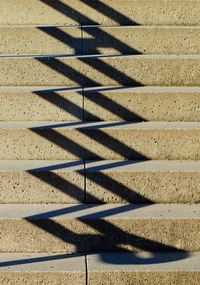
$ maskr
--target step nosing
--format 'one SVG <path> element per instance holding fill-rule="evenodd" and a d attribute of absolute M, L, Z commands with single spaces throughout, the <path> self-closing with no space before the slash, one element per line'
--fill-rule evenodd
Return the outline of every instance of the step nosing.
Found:
<path fill-rule="evenodd" d="M 70 121 L 72 122 L 66 121 L 46 121 L 48 122 L 40 121 L 28 121 L 24 122 L 20 121 L 0 121 L 0 129 L 28 129 L 34 131 L 34 130 L 57 129 L 69 129 L 79 130 L 83 129 L 87 130 L 98 129 L 109 129 L 128 130 L 132 129 L 133 130 L 147 130 L 145 131 L 152 130 L 181 130 L 200 130 L 200 122 L 156 122 L 158 121 L 150 122 L 133 122 L 127 121 L 123 122 L 115 121 L 100 121 L 96 122 L 82 121 Z"/>
<path fill-rule="evenodd" d="M 106 28 L 111 29 L 109 28 L 123 29 L 127 29 L 125 28 L 132 29 L 159 29 L 163 30 L 164 29 L 168 29 L 172 30 L 177 29 L 177 30 L 182 29 L 188 30 L 193 29 L 200 29 L 200 25 L 153 25 L 122 25 L 109 25 L 95 24 L 97 25 L 90 24 L 76 25 L 70 24 L 72 25 L 68 25 L 44 24 L 0 24 L 0 29 L 13 29 L 20 28 L 18 29 L 28 28 L 26 29 L 33 28 L 46 28 L 44 27 L 51 28 L 73 28 L 77 29 L 84 28 Z"/>
<path fill-rule="evenodd" d="M 168 29 L 172 30 L 176 29 L 178 30 L 183 29 L 187 30 L 194 29 L 200 29 L 200 25 L 133 25 L 135 24 L 131 25 L 104 25 L 98 24 L 100 25 L 83 25 L 80 27 L 85 28 L 103 28 L 107 29 L 105 28 L 111 29 L 109 28 L 124 29 L 122 28 L 126 29 L 127 28 L 139 30 L 142 29 L 159 29 L 163 30 Z"/>
<path fill-rule="evenodd" d="M 120 59 L 129 59 L 127 58 L 136 59 L 186 59 L 200 59 L 200 54 L 142 54 L 138 55 L 132 54 L 133 55 L 125 54 L 116 54 L 112 55 L 108 54 L 93 54 L 89 55 L 85 54 L 46 54 L 48 55 L 36 54 L 14 55 L 3 54 L 5 55 L 0 55 L 0 59 L 10 59 L 22 59 L 29 58 L 33 59 L 42 58 L 60 58 L 81 59 L 96 59 L 100 58 L 105 59 L 103 58 Z"/>

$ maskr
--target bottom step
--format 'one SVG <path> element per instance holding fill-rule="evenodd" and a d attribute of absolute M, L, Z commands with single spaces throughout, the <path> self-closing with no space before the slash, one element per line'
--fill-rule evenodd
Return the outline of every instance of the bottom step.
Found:
<path fill-rule="evenodd" d="M 141 253 L 137 255 L 129 253 L 104 253 L 100 254 L 86 255 L 56 254 L 41 254 L 1 253 L 0 270 L 0 285 L 10 284 L 21 285 L 29 284 L 33 285 L 40 284 L 62 285 L 70 284 L 83 285 L 87 284 L 94 285 L 108 284 L 119 285 L 133 284 L 148 285 L 162 284 L 169 285 L 175 284 L 180 285 L 186 284 L 195 285 L 200 285 L 200 253 L 187 254 L 181 253 L 159 253 L 153 254 L 145 253 Z"/>
<path fill-rule="evenodd" d="M 88 263 L 88 284 L 103 285 L 159 285 L 163 284 L 168 285 L 200 285 L 200 253 L 195 253 L 186 257 L 183 253 L 166 253 L 168 254 L 159 253 L 150 255 L 143 253 L 139 255 L 134 255 L 130 253 L 107 253 L 99 255 L 91 255 L 87 257 Z"/>
<path fill-rule="evenodd" d="M 52 254 L 41 254 L 29 253 L 31 254 L 23 253 L 0 253 L 0 285 L 9 285 L 13 284 L 18 285 L 47 285 L 68 285 L 66 284 L 75 285 L 85 285 L 86 276 L 85 263 L 85 256 L 77 254 L 58 254 L 60 255 Z"/>
<path fill-rule="evenodd" d="M 143 204 L 102 204 L 74 204 L 62 205 L 46 204 L 42 205 L 32 204 L 25 205 L 18 204 L 12 205 L 2 204 L 0 208 L 0 251 L 7 252 L 50 252 L 81 253 L 111 251 L 125 251 L 125 249 L 133 252 L 146 251 L 159 251 L 172 252 L 176 250 L 181 251 L 189 251 L 196 252 L 200 251 L 200 210 L 198 204 L 155 204 L 151 205 Z"/>

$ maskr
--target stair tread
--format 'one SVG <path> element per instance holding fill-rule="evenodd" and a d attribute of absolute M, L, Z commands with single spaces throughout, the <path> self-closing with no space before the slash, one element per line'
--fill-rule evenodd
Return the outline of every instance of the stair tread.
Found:
<path fill-rule="evenodd" d="M 89 272 L 98 272 L 121 271 L 121 272 L 128 271 L 163 271 L 200 271 L 200 253 L 196 252 L 188 254 L 187 258 L 184 253 L 177 253 L 173 252 L 167 253 L 146 253 L 142 252 L 138 254 L 128 253 L 104 253 L 104 252 L 100 254 L 90 254 L 87 256 L 88 262 L 88 268 Z"/>
<path fill-rule="evenodd" d="M 85 272 L 85 256 L 82 254 L 68 254 L 62 253 L 64 254 L 48 253 L 13 253 L 1 252 L 0 272 L 32 272 L 36 271 L 45 272 L 45 271 L 52 272 Z"/>
<path fill-rule="evenodd" d="M 192 130 L 192 129 L 196 130 L 200 129 L 200 122 L 142 122 L 131 122 L 125 121 L 126 122 L 111 121 L 93 122 L 81 121 L 83 122 L 75 121 L 70 121 L 72 122 L 66 121 L 67 122 L 61 121 L 52 121 L 48 122 L 40 121 L 41 122 L 35 121 L 0 121 L 0 129 L 58 129 L 97 129 L 124 129 L 147 130 Z"/>
<path fill-rule="evenodd" d="M 32 59 L 47 58 L 57 58 L 82 59 L 97 59 L 99 58 L 104 59 L 108 58 L 113 59 L 127 59 L 127 58 L 140 60 L 157 59 L 200 59 L 200 54 L 147 54 L 131 55 L 123 54 L 125 55 L 119 54 L 120 55 L 113 54 L 115 55 L 105 54 L 93 54 L 89 55 L 85 54 L 82 55 L 78 54 L 71 55 L 67 54 L 44 54 L 46 55 L 38 54 L 24 54 L 14 55 L 0 54 L 0 59 L 6 58 L 9 59 L 24 59 L 28 58 Z"/>
<path fill-rule="evenodd" d="M 143 160 L 86 160 L 85 163 L 87 171 L 91 172 L 106 171 L 112 172 L 113 171 L 118 171 L 141 172 L 163 172 L 167 171 L 174 172 L 179 171 L 196 172 L 200 171 L 200 160 L 176 160 L 172 161 L 166 160 L 151 160 L 147 161 Z M 32 170 L 51 171 L 55 170 L 64 171 L 77 171 L 83 169 L 83 160 L 0 160 L 0 171 L 28 171 Z"/>
<path fill-rule="evenodd" d="M 17 28 L 21 29 L 28 28 L 26 29 L 39 28 L 46 28 L 44 27 L 50 28 L 54 28 L 73 29 L 88 28 L 106 28 L 111 29 L 109 28 L 124 29 L 122 28 L 129 29 L 159 29 L 163 30 L 168 29 L 179 29 L 177 30 L 183 29 L 187 30 L 194 29 L 200 29 L 200 25 L 154 25 L 156 24 L 148 25 L 125 25 L 121 24 L 121 25 L 100 24 L 92 25 L 94 24 L 89 25 L 85 24 L 81 25 L 70 25 L 64 24 L 60 25 L 48 24 L 41 25 L 35 24 L 11 24 L 13 25 L 8 24 L 4 24 L 0 23 L 0 29 L 17 29 Z"/>
<path fill-rule="evenodd" d="M 177 160 L 173 161 L 165 160 L 151 160 L 147 161 L 137 160 L 97 160 L 95 161 L 86 161 L 86 170 L 90 172 L 107 171 L 111 172 L 115 171 L 119 171 L 140 172 L 163 172 L 167 171 L 171 172 L 182 171 L 192 172 L 196 171 L 199 172 L 200 170 L 200 161 L 195 161 L 189 160 L 181 161 Z M 1 169 L 1 160 L 0 162 L 0 171 Z"/>
<path fill-rule="evenodd" d="M 200 209 L 198 204 L 154 204 L 150 205 L 146 204 L 135 205 L 131 204 L 67 204 L 69 205 L 61 204 L 2 204 L 0 208 L 0 220 L 7 219 L 21 219 L 25 218 L 34 219 L 120 219 L 124 220 L 129 219 L 137 220 L 144 219 L 154 219 L 159 220 L 172 219 L 176 220 L 193 219 L 200 219 Z"/>
<path fill-rule="evenodd" d="M 148 270 L 153 271 L 196 271 L 200 271 L 200 253 L 196 252 L 190 253 L 186 256 L 185 253 L 169 252 L 171 253 L 146 253 L 142 252 L 137 254 L 121 252 L 121 253 L 104 252 L 97 254 L 87 254 L 88 270 L 90 272 L 129 271 L 144 271 Z M 19 253 L 1 252 L 0 272 L 13 272 L 11 271 L 22 272 L 30 271 L 28 272 L 41 271 L 63 272 L 70 271 L 79 271 L 84 272 L 85 268 L 85 254 L 45 253 Z"/>
<path fill-rule="evenodd" d="M 65 171 L 67 168 L 67 171 L 74 171 L 83 170 L 83 165 L 84 165 L 83 161 L 79 160 L 0 160 L 0 172 L 3 171 L 17 171 L 15 172 L 22 171 L 31 171 L 35 169 L 35 170 L 46 171 L 50 171 L 58 169 L 60 171 Z"/>
<path fill-rule="evenodd" d="M 145 86 L 137 87 L 115 86 L 110 86 L 88 87 L 82 87 L 72 86 L 68 87 L 58 86 L 0 86 L 0 93 L 3 92 L 8 92 L 13 93 L 18 92 L 51 91 L 67 92 L 80 91 L 84 90 L 86 92 L 113 92 L 128 92 L 139 93 L 143 92 L 152 93 L 172 93 L 185 92 L 187 93 L 200 92 L 200 87 L 198 86 L 176 86 L 178 87 L 172 86 Z"/>

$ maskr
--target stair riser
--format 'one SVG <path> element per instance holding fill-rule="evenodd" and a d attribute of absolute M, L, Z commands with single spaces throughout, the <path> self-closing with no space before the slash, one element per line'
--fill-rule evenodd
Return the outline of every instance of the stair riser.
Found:
<path fill-rule="evenodd" d="M 125 248 L 131 251 L 139 251 L 143 250 L 158 251 L 173 251 L 175 248 L 188 251 L 199 251 L 200 247 L 198 242 L 200 221 L 197 219 L 185 219 L 179 220 L 177 217 L 165 219 L 144 219 L 130 218 L 127 224 L 127 219 L 113 218 L 108 218 L 105 220 L 81 218 L 81 220 L 60 218 L 58 217 L 54 220 L 50 220 L 37 218 L 29 220 L 13 219 L 0 219 L 1 235 L 0 251 L 17 252 L 82 252 L 119 250 Z"/>
<path fill-rule="evenodd" d="M 76 28 L 70 27 L 66 28 L 58 27 L 25 27 L 0 27 L 0 39 L 1 43 L 0 50 L 0 54 L 11 54 L 15 55 L 22 54 L 70 54 L 81 54 L 81 32 L 80 28 Z"/>
<path fill-rule="evenodd" d="M 0 90 L 0 97 L 1 107 L 0 120 L 5 121 L 70 121 L 83 119 L 87 121 L 95 121 L 99 120 L 110 121 L 122 121 L 126 120 L 131 121 L 192 121 L 200 122 L 200 114 L 199 110 L 200 106 L 200 91 L 185 92 L 180 90 L 175 92 L 169 92 L 165 91 L 161 92 L 145 92 L 141 90 L 140 92 L 130 91 L 124 92 L 110 91 L 89 92 L 85 91 L 83 96 L 82 91 L 63 91 L 55 90 L 50 88 L 39 92 L 34 87 L 32 91 L 23 91 L 17 90 L 10 92 L 7 90 Z"/>
<path fill-rule="evenodd" d="M 188 284 L 199 285 L 199 281 L 200 277 L 199 272 L 176 272 L 176 273 L 172 271 L 168 272 L 163 271 L 153 272 L 130 272 L 132 273 L 116 272 L 108 272 L 96 273 L 89 273 L 88 281 L 90 285 L 102 285 L 102 281 L 103 279 L 103 284 L 108 285 L 112 284 L 113 285 L 129 284 L 131 279 L 133 283 L 145 285 L 149 285 L 160 284 L 163 282 L 166 284 L 172 284 L 176 285 L 183 284 Z M 38 271 L 39 272 L 29 273 L 31 272 L 25 273 L 26 272 L 20 273 L 10 272 L 4 273 L 0 273 L 0 280 L 2 285 L 13 285 L 11 284 L 20 285 L 32 284 L 34 285 L 42 283 L 54 285 L 61 284 L 81 285 L 85 284 L 85 279 L 81 273 L 67 273 L 59 272 L 55 273 L 47 272 L 42 273 Z"/>
<path fill-rule="evenodd" d="M 1 187 L 0 194 L 0 203 L 8 203 L 12 204 L 25 203 L 64 203 L 71 203 L 84 202 L 85 196 L 84 173 L 72 172 L 67 171 L 55 172 L 46 172 L 0 172 Z"/>
<path fill-rule="evenodd" d="M 44 92 L 38 88 L 39 91 L 36 90 L 31 92 L 16 91 L 14 92 L 0 91 L 0 99 L 1 109 L 0 120 L 4 121 L 26 121 L 30 120 L 35 121 L 51 121 L 56 120 L 60 121 L 65 120 L 67 121 L 80 120 L 83 118 L 83 97 L 81 91 L 72 91 L 68 92 L 56 90 L 54 91 L 53 89 L 48 91 L 48 89 Z"/>
<path fill-rule="evenodd" d="M 53 285 L 62 284 L 81 285 L 85 284 L 85 278 L 84 274 L 78 272 L 72 273 L 74 272 L 48 272 L 48 268 L 46 271 L 42 272 L 38 271 L 34 272 L 28 271 L 30 272 L 10 272 L 0 273 L 0 279 L 1 285 L 13 285 L 11 284 L 19 285 L 23 285 L 30 284 L 34 285 L 41 284 L 49 284 Z"/>
<path fill-rule="evenodd" d="M 103 279 L 105 285 L 109 285 L 111 284 L 115 285 L 128 284 L 154 285 L 155 284 L 167 284 L 171 285 L 188 284 L 198 285 L 199 284 L 200 276 L 199 272 L 185 272 L 187 271 L 182 272 L 164 271 L 165 270 L 158 272 L 160 271 L 152 272 L 154 271 L 146 272 L 142 272 L 144 271 L 138 272 L 125 272 L 127 273 L 121 272 L 101 272 L 103 273 L 97 272 L 98 273 L 93 272 L 89 273 L 89 284 L 101 285 Z M 130 282 L 131 279 L 131 284 Z"/>
<path fill-rule="evenodd" d="M 156 130 L 122 129 L 104 129 L 100 130 L 90 129 L 65 129 L 57 129 L 41 130 L 35 129 L 31 130 L 25 129 L 0 129 L 0 159 L 43 159 L 49 160 L 54 159 L 98 159 L 147 159 L 162 160 L 166 159 L 179 160 L 187 160 L 185 159 L 198 160 L 200 157 L 200 130 L 194 130 L 190 129 L 182 130 L 177 129 L 167 130 L 160 129 Z"/>
<path fill-rule="evenodd" d="M 136 86 L 140 85 L 155 86 L 198 86 L 200 73 L 200 57 L 193 56 L 191 57 L 183 56 L 178 57 L 174 56 L 145 56 L 139 57 L 117 57 L 111 58 L 107 57 L 97 58 L 41 58 L 0 58 L 0 86 L 45 86 L 53 86 L 57 85 L 64 86 L 71 86 L 78 85 L 89 86 L 108 85 L 113 86 L 120 85 Z"/>
<path fill-rule="evenodd" d="M 3 1 L 0 20 L 0 24 L 40 24 L 44 25 L 49 23 L 62 25 L 65 24 L 69 25 L 80 24 L 102 24 L 106 25 L 111 24 L 146 24 L 150 25 L 153 24 L 160 25 L 164 24 L 175 25 L 195 25 L 200 23 L 200 4 L 198 1 L 192 2 L 194 1 L 178 1 L 167 3 L 169 2 L 157 1 L 113 1 L 111 2 L 106 0 L 97 2 L 65 0 L 56 2 L 43 0 L 39 1 L 30 0 L 27 4 L 27 0 L 19 0 L 15 1 L 10 0 L 6 1 Z M 87 5 L 82 2 L 88 3 Z"/>
<path fill-rule="evenodd" d="M 24 26 L 20 27 L 10 27 L 0 26 L 0 40 L 1 44 L 0 49 L 0 54 L 22 55 L 27 54 L 47 54 L 95 54 L 99 53 L 104 54 L 200 54 L 200 49 L 198 40 L 200 36 L 200 29 L 197 27 L 186 28 L 182 27 L 128 27 L 114 27 L 116 28 L 103 27 L 99 28 L 95 27 L 83 27 L 83 33 L 79 27 L 43 27 L 28 27 Z"/>
<path fill-rule="evenodd" d="M 171 93 L 165 92 L 143 92 L 141 89 L 141 92 L 128 91 L 126 92 L 106 92 L 102 91 L 96 92 L 85 92 L 84 101 L 84 109 L 85 107 L 84 119 L 88 121 L 97 119 L 107 121 L 121 121 L 125 120 L 132 121 L 182 121 L 200 121 L 200 115 L 199 111 L 200 105 L 200 93 L 187 93 L 183 91 Z"/>
<path fill-rule="evenodd" d="M 200 202 L 200 183 L 199 172 L 185 171 L 170 172 L 170 171 L 163 172 L 155 171 L 125 171 L 121 170 L 115 171 L 110 170 L 98 172 L 88 170 L 86 173 L 86 188 L 85 185 L 85 178 L 84 169 L 82 172 L 70 171 L 66 169 L 61 171 L 26 171 L 1 171 L 0 174 L 1 187 L 0 192 L 0 203 L 9 203 L 13 204 L 24 203 L 75 203 L 79 202 L 96 203 L 102 202 L 105 203 L 124 203 L 128 202 L 135 203 L 151 202 L 158 203 L 196 203 Z"/>
<path fill-rule="evenodd" d="M 99 53 L 104 54 L 200 54 L 200 49 L 198 40 L 200 36 L 200 28 L 181 28 L 175 27 L 171 28 L 167 27 L 119 27 L 91 28 L 83 28 L 83 53 L 88 54 L 95 54 Z"/>
<path fill-rule="evenodd" d="M 122 202 L 139 203 L 144 202 L 144 200 L 155 203 L 200 203 L 200 190 L 199 186 L 200 184 L 199 173 L 184 172 L 180 173 L 166 172 L 146 172 L 140 173 L 136 172 L 116 171 L 117 172 L 101 171 L 101 173 L 93 172 L 87 173 L 86 188 L 87 189 L 86 196 L 86 201 L 89 203 L 96 203 L 99 201 L 106 203 L 124 203 Z"/>

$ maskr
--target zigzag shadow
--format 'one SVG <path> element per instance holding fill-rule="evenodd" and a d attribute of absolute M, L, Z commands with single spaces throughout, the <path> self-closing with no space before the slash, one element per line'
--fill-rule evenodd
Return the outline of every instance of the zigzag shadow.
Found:
<path fill-rule="evenodd" d="M 28 222 L 47 232 L 65 242 L 76 245 L 76 250 L 80 252 L 95 252 L 99 250 L 118 251 L 123 250 L 119 245 L 124 244 L 136 247 L 142 250 L 154 252 L 159 250 L 168 252 L 175 251 L 181 253 L 178 258 L 182 259 L 188 256 L 186 252 L 170 246 L 125 232 L 108 221 L 91 217 L 82 217 L 78 218 L 79 221 L 99 232 L 101 234 L 87 235 L 80 235 L 61 225 L 50 218 L 61 215 L 73 209 L 65 208 L 56 212 L 50 212 L 40 215 L 25 217 Z M 76 143 L 52 129 L 49 125 L 47 128 L 32 128 L 31 131 L 55 144 L 82 159 L 102 159 L 102 155 L 98 155 Z M 148 159 L 130 147 L 111 137 L 101 130 L 97 130 L 93 133 L 81 128 L 78 131 L 86 136 L 118 153 L 126 159 L 130 159 L 132 157 L 136 157 L 143 160 Z M 76 83 L 82 86 L 100 86 L 98 79 L 92 80 L 86 75 L 74 70 L 71 66 L 64 64 L 55 58 L 45 59 L 47 58 L 36 58 L 37 60 L 51 68 L 57 72 L 76 81 Z M 120 85 L 141 86 L 141 84 L 128 76 L 105 63 L 99 57 L 95 61 L 90 58 L 80 57 L 79 59 L 86 64 L 118 82 Z M 134 200 L 139 201 L 146 204 L 139 206 L 144 207 L 153 202 L 114 180 L 101 173 L 101 177 L 95 178 L 94 182 L 104 186 L 109 185 L 116 185 L 116 187 L 110 187 L 108 190 L 120 196 L 128 202 L 134 202 L 130 197 L 134 197 Z M 66 15 L 76 20 L 95 25 L 99 24 L 78 12 L 60 1 L 46 0 L 39 0 Z M 51 172 L 48 176 L 39 171 L 29 170 L 29 173 L 45 182 L 50 184 L 55 187 L 59 187 L 59 190 L 66 193 L 72 185 L 69 182 L 65 181 L 56 174 Z M 84 3 L 117 20 L 120 24 L 124 22 L 131 24 L 136 24 L 125 16 L 120 14 L 113 9 L 99 1 L 96 6 L 93 1 L 83 1 Z M 45 32 L 60 40 L 65 41 L 69 44 L 73 42 L 73 39 L 63 37 L 62 33 L 55 30 L 45 29 L 39 28 Z M 53 93 L 56 97 L 51 99 L 51 103 L 57 105 L 57 97 L 59 100 L 58 106 L 62 108 L 69 103 L 54 92 Z M 120 43 L 117 39 L 113 39 L 114 46 L 118 45 L 121 52 L 126 48 L 130 54 L 131 50 L 124 43 Z M 129 207 L 125 204 L 123 207 L 116 209 L 116 212 L 128 211 Z M 123 107 L 119 106 L 112 102 L 116 107 L 123 108 L 123 113 L 130 112 Z M 44 93 L 39 91 L 35 94 L 44 98 Z M 107 105 L 102 106 L 112 111 L 112 109 L 106 100 Z M 146 262 L 153 263 L 153 258 L 146 259 Z M 95 201 L 101 203 L 100 201 L 91 195 L 90 199 L 95 199 Z M 101 32 L 101 36 L 105 35 L 109 40 L 109 35 Z M 132 114 L 134 118 L 138 118 L 136 114 Z M 168 261 L 173 261 L 172 255 Z M 126 189 L 122 194 L 121 188 Z M 67 195 L 74 195 L 68 191 Z M 97 207 L 97 205 L 89 205 L 92 207 Z M 77 188 L 80 194 L 82 190 Z M 97 100 L 94 98 L 94 102 L 98 103 Z M 144 261 L 141 258 L 141 265 Z M 113 262 L 111 259 L 106 262 Z M 133 49 L 132 53 L 137 53 Z M 99 213 L 100 216 L 105 213 Z M 138 258 L 138 263 L 140 262 L 140 258 Z M 13 265 L 14 261 L 9 263 Z"/>

